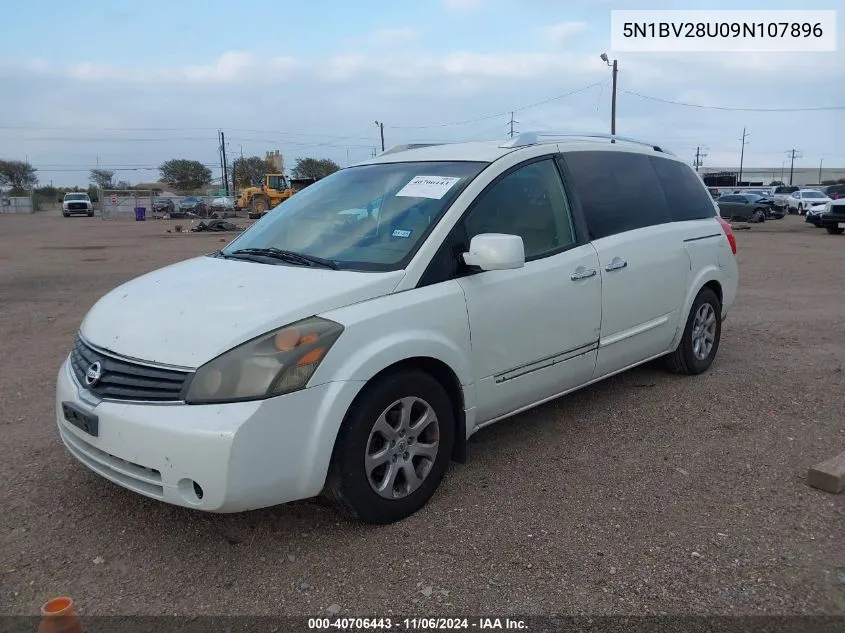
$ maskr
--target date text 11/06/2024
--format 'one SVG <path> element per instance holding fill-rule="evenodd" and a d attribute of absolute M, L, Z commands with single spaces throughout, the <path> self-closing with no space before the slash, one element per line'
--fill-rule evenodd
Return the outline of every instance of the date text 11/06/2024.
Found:
<path fill-rule="evenodd" d="M 526 631 L 528 627 L 524 620 L 508 618 L 449 618 L 421 617 L 419 618 L 309 618 L 308 623 L 309 630 L 334 630 L 355 631 L 378 630 L 420 631 L 471 630 L 519 630 Z"/>

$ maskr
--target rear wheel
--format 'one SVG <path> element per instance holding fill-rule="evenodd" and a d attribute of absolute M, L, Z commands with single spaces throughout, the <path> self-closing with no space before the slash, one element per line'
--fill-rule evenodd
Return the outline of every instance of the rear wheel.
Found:
<path fill-rule="evenodd" d="M 828 226 L 826 229 L 828 233 L 836 235 L 841 235 L 844 231 L 845 233 L 845 229 L 836 227 Z"/>
<path fill-rule="evenodd" d="M 721 305 L 717 296 L 713 290 L 705 286 L 698 294 L 693 302 L 681 340 L 675 351 L 665 357 L 667 368 L 674 373 L 680 373 L 695 375 L 702 373 L 710 367 L 716 355 L 720 343 L 721 331 Z"/>
<path fill-rule="evenodd" d="M 440 383 L 429 374 L 418 370 L 405 370 L 387 376 L 368 386 L 348 412 L 337 438 L 324 494 L 346 513 L 367 523 L 386 524 L 404 519 L 422 508 L 433 495 L 442 480 L 450 461 L 454 442 L 455 423 L 452 404 L 447 393 Z"/>

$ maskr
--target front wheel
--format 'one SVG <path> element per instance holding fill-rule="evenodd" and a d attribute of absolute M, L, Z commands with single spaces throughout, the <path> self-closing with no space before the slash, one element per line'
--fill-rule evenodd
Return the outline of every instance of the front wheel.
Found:
<path fill-rule="evenodd" d="M 844 231 L 845 233 L 845 228 L 841 228 L 829 226 L 825 228 L 829 234 L 837 235 L 841 235 Z"/>
<path fill-rule="evenodd" d="M 760 223 L 764 222 L 766 218 L 765 210 L 761 209 L 756 209 L 753 214 L 752 219 L 753 222 Z"/>
<path fill-rule="evenodd" d="M 720 343 L 721 331 L 721 304 L 715 292 L 708 287 L 704 287 L 698 294 L 693 302 L 681 340 L 676 350 L 666 357 L 667 368 L 672 372 L 693 375 L 701 374 L 709 368 L 715 357 Z"/>
<path fill-rule="evenodd" d="M 444 476 L 450 461 L 455 439 L 455 423 L 452 403 L 444 387 L 429 374 L 418 370 L 405 370 L 387 376 L 368 386 L 349 410 L 337 438 L 326 486 L 325 494 L 344 512 L 367 523 L 388 524 L 404 519 L 422 508 L 434 494 Z"/>

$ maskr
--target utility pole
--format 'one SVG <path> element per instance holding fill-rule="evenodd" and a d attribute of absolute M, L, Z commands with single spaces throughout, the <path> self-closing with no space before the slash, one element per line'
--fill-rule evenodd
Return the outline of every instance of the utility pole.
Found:
<path fill-rule="evenodd" d="M 228 166 L 226 154 L 225 135 L 221 130 L 221 145 L 222 149 L 223 171 L 224 180 L 225 188 L 225 195 L 228 197 L 230 194 Z"/>
<path fill-rule="evenodd" d="M 381 140 L 381 151 L 383 152 L 385 151 L 384 130 L 384 126 L 383 122 L 375 121 L 376 126 L 379 128 Z"/>
<path fill-rule="evenodd" d="M 739 178 L 736 186 L 742 186 L 742 177 L 744 158 L 744 148 L 747 142 L 746 139 L 747 135 L 746 133 L 746 129 L 744 126 L 741 141 L 742 142 L 741 155 L 739 174 Z"/>
<path fill-rule="evenodd" d="M 617 90 L 617 82 L 618 66 L 616 58 L 611 63 L 606 53 L 602 53 L 601 58 L 606 64 L 612 68 L 612 90 L 611 113 L 611 135 L 615 137 L 616 133 L 616 112 Z M 612 138 L 610 142 L 615 143 L 615 138 Z"/>
<path fill-rule="evenodd" d="M 514 123 L 515 124 L 520 122 L 514 120 L 514 112 L 509 113 L 511 115 L 509 124 L 510 128 L 509 133 L 510 138 L 514 138 L 513 137 L 515 133 L 514 127 Z"/>
<path fill-rule="evenodd" d="M 696 150 L 694 166 L 698 173 L 700 167 L 703 166 L 703 158 L 708 154 L 701 152 L 702 147 L 698 146 Z"/>
<path fill-rule="evenodd" d="M 819 172 L 818 183 L 820 186 L 822 183 L 822 173 L 823 159 L 821 159 L 820 162 Z"/>
<path fill-rule="evenodd" d="M 225 170 L 224 165 L 222 148 L 223 148 L 221 137 L 222 133 L 221 130 L 218 130 L 218 152 L 220 161 L 221 177 L 221 183 L 225 182 Z"/>
<path fill-rule="evenodd" d="M 801 158 L 800 152 L 793 148 L 793 149 L 789 151 L 791 160 L 789 185 L 791 186 L 793 185 L 794 165 L 795 158 Z"/>

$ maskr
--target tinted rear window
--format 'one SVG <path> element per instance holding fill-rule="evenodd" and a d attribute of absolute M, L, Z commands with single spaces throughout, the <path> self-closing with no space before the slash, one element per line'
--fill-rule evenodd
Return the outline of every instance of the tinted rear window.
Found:
<path fill-rule="evenodd" d="M 656 172 L 647 155 L 614 151 L 585 151 L 564 153 L 565 162 L 571 174 L 573 186 L 586 218 L 590 239 L 594 240 L 630 230 L 670 222 L 670 215 L 666 199 Z"/>
<path fill-rule="evenodd" d="M 651 157 L 651 161 L 660 180 L 668 202 L 671 215 L 673 221 L 681 221 L 702 219 L 714 217 L 716 213 L 711 197 L 697 176 L 690 167 L 677 161 L 659 157 Z"/>

